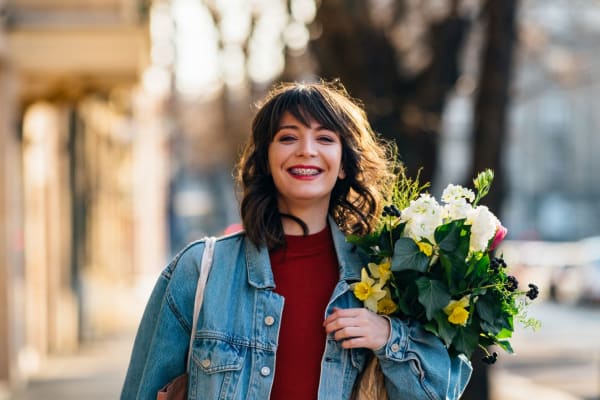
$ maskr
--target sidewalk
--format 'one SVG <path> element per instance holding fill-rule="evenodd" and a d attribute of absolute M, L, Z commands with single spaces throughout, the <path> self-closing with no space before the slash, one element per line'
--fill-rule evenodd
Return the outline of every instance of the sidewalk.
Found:
<path fill-rule="evenodd" d="M 78 400 L 82 399 L 91 400 L 97 400 L 118 399 L 125 374 L 134 338 L 130 336 L 124 336 L 100 342 L 84 345 L 76 355 L 53 356 L 43 362 L 39 372 L 32 376 L 27 387 L 13 394 L 10 400 L 34 400 L 45 399 Z"/>
<path fill-rule="evenodd" d="M 42 399 L 81 400 L 97 400 L 118 399 L 125 374 L 133 342 L 133 335 L 126 335 L 110 340 L 84 345 L 78 354 L 65 356 L 54 356 L 45 361 L 39 372 L 31 378 L 27 387 L 23 390 L 13 394 L 8 400 L 35 400 Z M 542 381 L 531 379 L 517 369 L 498 366 L 491 369 L 490 382 L 491 387 L 490 400 L 527 400 L 541 398 L 545 400 L 589 400 L 589 398 L 576 396 Z M 539 368 L 539 373 L 548 373 L 543 368 Z"/>
<path fill-rule="evenodd" d="M 490 377 L 491 383 L 490 396 L 490 400 L 529 400 L 533 399 L 556 400 L 585 400 L 582 398 L 547 386 L 543 386 L 532 381 L 505 370 L 493 371 Z"/>

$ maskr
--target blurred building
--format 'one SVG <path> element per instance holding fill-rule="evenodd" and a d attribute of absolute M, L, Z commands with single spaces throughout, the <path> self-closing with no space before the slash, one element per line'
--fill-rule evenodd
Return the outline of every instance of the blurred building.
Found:
<path fill-rule="evenodd" d="M 118 331 L 125 325 L 138 323 L 129 317 L 144 305 L 131 303 L 131 296 L 125 296 L 148 271 L 156 272 L 165 258 L 168 127 L 164 115 L 170 86 L 157 89 L 149 23 L 150 3 L 144 0 L 98 0 L 81 2 L 76 0 L 2 0 L 0 4 L 0 388 L 19 386 L 47 354 L 74 351 L 82 339 Z"/>
<path fill-rule="evenodd" d="M 513 185 L 505 207 L 507 217 L 521 237 L 532 236 L 548 240 L 572 240 L 600 234 L 600 180 L 598 176 L 600 169 L 600 135 L 596 134 L 600 125 L 598 93 L 600 89 L 600 55 L 596 49 L 600 36 L 600 3 L 596 1 L 528 1 L 524 2 L 520 15 L 522 27 L 518 69 L 515 78 L 515 95 L 511 120 L 511 133 L 506 154 L 506 163 Z M 534 227 L 535 232 L 528 232 L 528 227 Z"/>
<path fill-rule="evenodd" d="M 575 240 L 600 234 L 600 180 L 597 175 L 600 170 L 600 135 L 596 134 L 600 125 L 598 92 L 600 88 L 600 54 L 596 49 L 600 33 L 600 2 L 585 0 L 525 0 L 521 2 L 518 16 L 519 38 L 513 73 L 513 85 L 509 117 L 509 129 L 503 147 L 496 150 L 503 153 L 508 183 L 505 203 L 501 215 L 512 239 Z M 468 182 L 470 178 L 466 176 L 470 151 L 470 129 L 472 118 L 472 98 L 475 67 L 478 55 L 476 46 L 471 46 L 465 57 L 466 75 L 460 80 L 458 93 L 450 101 L 446 110 L 445 129 L 442 139 L 439 182 Z"/>
<path fill-rule="evenodd" d="M 232 182 L 233 164 L 248 133 L 253 102 L 284 69 L 287 47 L 300 61 L 309 37 L 306 25 L 315 17 L 314 1 L 296 1 L 290 10 L 286 1 L 255 2 L 207 2 L 191 0 L 0 0 L 0 257 L 0 383 L 13 388 L 26 380 L 47 354 L 74 351 L 83 340 L 135 327 L 156 277 L 169 256 L 191 240 L 220 233 L 228 224 L 239 221 Z"/>

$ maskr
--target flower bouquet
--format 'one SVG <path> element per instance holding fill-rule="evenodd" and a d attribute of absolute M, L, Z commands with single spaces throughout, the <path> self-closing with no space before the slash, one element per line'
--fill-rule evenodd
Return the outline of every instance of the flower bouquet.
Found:
<path fill-rule="evenodd" d="M 367 236 L 349 236 L 348 241 L 356 245 L 368 258 L 368 264 L 361 272 L 361 281 L 353 285 L 354 294 L 372 312 L 420 321 L 426 330 L 441 338 L 451 354 L 465 354 L 469 359 L 478 346 L 486 353 L 484 361 L 491 364 L 496 361 L 497 353 L 488 353 L 487 346 L 497 345 L 509 353 L 513 351 L 509 341 L 513 333 L 515 318 L 528 326 L 537 327 L 540 322 L 526 316 L 525 309 L 529 301 L 538 297 L 537 285 L 529 284 L 528 290 L 519 290 L 517 279 L 506 273 L 506 264 L 502 258 L 493 256 L 493 251 L 508 233 L 498 219 L 488 208 L 477 203 L 489 192 L 494 172 L 487 170 L 478 175 L 474 182 L 475 191 L 456 185 L 448 185 L 442 195 L 442 205 L 428 194 L 422 192 L 428 185 L 399 174 L 392 193 L 390 205 L 385 206 L 377 231 Z"/>

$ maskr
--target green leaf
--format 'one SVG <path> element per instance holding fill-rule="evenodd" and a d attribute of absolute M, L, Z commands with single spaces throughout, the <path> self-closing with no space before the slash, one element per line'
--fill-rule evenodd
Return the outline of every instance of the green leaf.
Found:
<path fill-rule="evenodd" d="M 511 327 L 502 329 L 496 336 L 499 339 L 507 339 L 512 337 L 513 330 L 512 325 Z"/>
<path fill-rule="evenodd" d="M 495 292 L 489 294 L 480 296 L 476 304 L 476 310 L 478 315 L 481 320 L 481 326 L 482 330 L 493 335 L 499 335 L 504 330 L 510 330 L 512 333 L 512 316 L 504 309 L 505 305 Z"/>
<path fill-rule="evenodd" d="M 362 236 L 351 234 L 346 237 L 346 241 L 357 246 L 358 247 L 363 250 L 368 254 L 372 254 L 373 252 L 371 249 L 372 247 L 377 245 L 379 241 L 380 232 L 375 232 L 370 234 Z"/>
<path fill-rule="evenodd" d="M 416 280 L 416 284 L 419 292 L 418 299 L 421 304 L 425 307 L 426 315 L 428 320 L 432 319 L 435 313 L 443 308 L 450 302 L 451 298 L 445 285 L 441 282 L 437 280 L 432 280 L 425 277 L 422 277 Z"/>
<path fill-rule="evenodd" d="M 486 254 L 481 257 L 477 259 L 471 260 L 469 267 L 467 271 L 467 276 L 471 274 L 474 275 L 470 279 L 474 282 L 481 282 L 490 280 L 490 276 L 488 270 L 489 265 L 490 261 L 489 256 Z"/>
<path fill-rule="evenodd" d="M 484 335 L 480 335 L 479 340 L 479 344 L 484 347 L 489 347 L 497 344 L 498 341 L 493 337 L 490 337 L 483 334 Z"/>
<path fill-rule="evenodd" d="M 421 272 L 426 272 L 429 262 L 429 258 L 422 252 L 420 250 L 417 244 L 410 238 L 399 238 L 396 242 L 394 248 L 394 254 L 392 258 L 392 264 L 391 271 L 414 270 Z"/>
<path fill-rule="evenodd" d="M 429 322 L 423 325 L 423 327 L 426 331 L 431 333 L 436 336 L 440 337 L 440 335 L 438 331 L 437 325 L 435 321 L 429 321 Z"/>
<path fill-rule="evenodd" d="M 475 306 L 480 318 L 488 323 L 493 324 L 496 320 L 500 318 L 501 314 L 501 306 L 494 302 L 494 297 L 490 296 L 481 296 L 477 301 Z M 500 329 L 497 331 L 491 333 L 497 334 Z"/>
<path fill-rule="evenodd" d="M 507 340 L 499 340 L 495 343 L 508 353 L 513 355 L 514 351 L 509 341 Z"/>
<path fill-rule="evenodd" d="M 438 335 L 444 342 L 448 348 L 451 344 L 458 331 L 458 326 L 452 324 L 448 321 L 446 313 L 439 312 L 434 315 L 434 318 L 438 325 Z"/>
<path fill-rule="evenodd" d="M 406 223 L 400 223 L 397 225 L 393 226 L 388 218 L 384 217 L 381 223 L 382 224 L 375 234 L 371 234 L 368 243 L 371 248 L 377 245 L 378 249 L 377 254 L 383 257 L 391 257 L 393 254 L 393 250 L 394 244 L 398 238 L 400 238 L 405 227 Z"/>
<path fill-rule="evenodd" d="M 466 220 L 462 219 L 460 220 L 456 220 L 440 226 L 437 228 L 434 234 L 435 239 L 438 244 L 441 253 L 447 254 L 450 258 L 463 263 L 469 252 L 470 232 L 471 226 L 463 224 Z"/>
<path fill-rule="evenodd" d="M 464 353 L 468 358 L 471 358 L 472 354 L 478 345 L 479 335 L 478 329 L 474 329 L 473 324 L 459 328 L 452 342 L 452 346 L 460 353 Z"/>
<path fill-rule="evenodd" d="M 388 231 L 387 227 L 388 226 L 384 227 L 379 238 L 377 245 L 378 245 L 381 252 L 386 254 L 391 255 L 393 250 L 393 241 L 392 232 Z"/>
<path fill-rule="evenodd" d="M 466 263 L 462 260 L 454 258 L 450 255 L 440 252 L 439 258 L 439 262 L 443 268 L 446 283 L 448 286 L 451 293 L 463 292 L 471 282 L 466 280 L 465 281 L 466 267 L 467 269 Z"/>
<path fill-rule="evenodd" d="M 435 240 L 438 245 L 440 249 L 448 253 L 454 252 L 458 247 L 460 243 L 461 239 L 461 230 L 465 220 L 455 220 L 440 226 L 436 228 L 434 235 Z"/>

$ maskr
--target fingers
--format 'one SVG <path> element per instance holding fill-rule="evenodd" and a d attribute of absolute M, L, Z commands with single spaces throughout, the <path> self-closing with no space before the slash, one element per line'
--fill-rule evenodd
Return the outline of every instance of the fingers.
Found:
<path fill-rule="evenodd" d="M 359 337 L 355 338 L 348 339 L 341 341 L 341 347 L 346 349 L 357 348 L 373 348 L 370 344 L 370 343 L 366 338 L 362 337 Z"/>
<path fill-rule="evenodd" d="M 365 322 L 365 309 L 359 309 L 355 308 L 349 309 L 344 309 L 334 308 L 334 312 L 330 315 L 326 319 L 323 324 L 325 327 L 327 333 L 331 333 L 345 327 L 355 326 L 359 326 Z"/>
<path fill-rule="evenodd" d="M 331 322 L 334 321 L 339 318 L 353 318 L 359 315 L 360 311 L 364 310 L 365 309 L 353 308 L 346 309 L 342 309 L 335 307 L 334 306 L 333 313 L 328 316 L 325 321 L 323 325 L 326 325 Z"/>
<path fill-rule="evenodd" d="M 364 347 L 374 349 L 381 347 L 386 343 L 389 336 L 390 327 L 388 320 L 364 308 L 358 308 L 344 309 L 334 308 L 333 312 L 324 322 L 324 326 L 327 334 L 332 334 L 334 339 L 341 342 L 342 347 L 347 348 L 351 348 Z"/>

